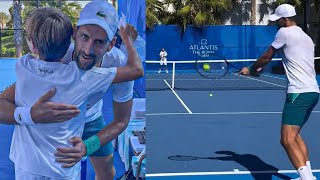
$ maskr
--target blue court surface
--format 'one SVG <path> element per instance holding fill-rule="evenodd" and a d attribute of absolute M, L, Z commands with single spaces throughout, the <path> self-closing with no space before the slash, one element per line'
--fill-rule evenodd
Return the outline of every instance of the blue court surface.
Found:
<path fill-rule="evenodd" d="M 148 158 L 147 179 L 156 180 L 160 179 L 177 180 L 206 179 L 229 180 L 248 179 L 265 180 L 298 178 L 298 174 L 290 162 L 284 150 L 280 144 L 280 130 L 282 110 L 285 98 L 285 89 L 262 90 L 257 88 L 250 90 L 222 90 L 200 91 L 181 91 L 168 88 L 170 90 L 158 91 L 147 91 L 147 135 L 148 139 L 147 150 Z M 319 179 L 320 177 L 320 143 L 318 139 L 318 130 L 320 126 L 320 106 L 318 103 L 309 120 L 300 133 L 307 144 L 314 174 Z"/>
<path fill-rule="evenodd" d="M 14 129 L 14 125 L 8 125 L 0 124 L 0 180 L 14 180 L 14 166 L 13 162 L 9 158 L 9 154 L 12 134 Z M 0 92 L 10 85 L 15 82 L 16 77 L 15 72 L 15 67 L 16 59 L 0 59 Z M 113 118 L 113 114 L 111 106 L 112 106 L 112 99 L 110 99 L 111 91 L 108 91 L 104 98 L 104 104 L 103 111 L 106 122 L 110 122 Z M 95 176 L 93 169 L 89 161 L 84 161 L 83 164 L 82 175 L 82 180 L 94 180 Z M 114 164 L 116 169 L 116 173 L 115 180 L 121 176 L 125 173 L 125 168 L 123 163 L 121 160 L 117 151 L 114 151 Z"/>

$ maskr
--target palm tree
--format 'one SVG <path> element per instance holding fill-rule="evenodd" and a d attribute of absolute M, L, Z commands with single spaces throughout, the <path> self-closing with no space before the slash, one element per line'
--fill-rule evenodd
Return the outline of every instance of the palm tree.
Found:
<path fill-rule="evenodd" d="M 28 50 L 28 46 L 27 48 L 26 43 L 23 43 L 22 29 L 24 29 L 26 19 L 30 14 L 37 6 L 36 0 L 32 1 L 27 1 L 13 0 L 13 4 L 14 5 L 9 8 L 10 18 L 8 22 L 7 23 L 7 27 L 13 28 L 16 29 L 20 29 L 14 31 L 14 40 L 16 51 L 16 56 L 19 57 L 22 55 L 23 49 L 26 53 Z M 51 1 L 40 1 L 39 7 L 54 7 L 61 10 L 63 12 L 67 15 L 72 23 L 75 24 L 79 16 L 79 12 L 81 11 L 81 5 L 79 4 L 75 1 L 61 0 L 57 1 L 49 0 Z"/>
<path fill-rule="evenodd" d="M 53 7 L 59 9 L 65 14 L 66 14 L 72 23 L 72 24 L 76 24 L 77 21 L 79 16 L 79 12 L 81 11 L 81 5 L 75 1 L 61 0 L 57 1 L 48 1 L 40 2 L 39 8 L 40 7 Z M 26 19 L 29 15 L 36 7 L 36 3 L 33 1 L 24 1 L 24 8 L 22 12 L 22 22 L 25 22 Z"/>
<path fill-rule="evenodd" d="M 68 16 L 68 17 L 72 23 L 72 24 L 76 24 L 77 21 L 79 17 L 79 14 L 82 8 L 81 8 L 80 4 L 79 4 L 76 2 L 65 2 L 61 4 L 61 11 Z"/>
<path fill-rule="evenodd" d="M 6 26 L 6 24 L 9 20 L 9 16 L 5 13 L 4 12 L 0 12 L 0 28 L 5 28 Z"/>
<path fill-rule="evenodd" d="M 232 1 L 231 4 L 232 8 L 224 13 L 223 15 L 224 21 L 228 20 L 232 25 L 243 25 L 244 22 L 247 22 L 251 20 L 249 19 L 254 17 L 250 16 L 250 12 L 252 9 L 252 5 L 250 1 L 246 0 L 242 0 L 240 1 Z"/>
<path fill-rule="evenodd" d="M 22 55 L 22 37 L 21 20 L 21 5 L 20 0 L 13 0 L 13 16 L 14 32 L 14 39 L 16 51 L 16 57 L 21 57 Z"/>
<path fill-rule="evenodd" d="M 151 29 L 152 30 L 156 24 L 166 24 L 166 20 L 169 15 L 164 3 L 158 0 L 146 0 L 146 25 L 147 29 Z"/>
<path fill-rule="evenodd" d="M 279 3 L 272 1 L 274 0 L 260 0 L 260 5 L 258 7 L 258 12 L 260 16 L 259 21 L 260 22 L 262 22 L 265 16 L 271 14 L 269 13 L 273 11 L 269 11 L 271 10 L 275 10 L 274 9 L 277 5 Z"/>
<path fill-rule="evenodd" d="M 251 0 L 251 10 L 250 21 L 250 25 L 255 25 L 256 23 L 256 15 L 257 17 L 256 11 L 257 13 L 256 8 L 256 0 Z"/>
<path fill-rule="evenodd" d="M 222 13 L 228 10 L 232 7 L 232 0 L 200 0 L 202 1 L 194 0 L 183 0 L 179 1 L 173 0 L 163 0 L 168 5 L 173 5 L 173 11 L 170 16 L 168 23 L 178 23 L 183 33 L 186 29 L 187 25 L 193 25 L 196 27 L 202 27 L 206 25 L 211 25 L 220 24 L 222 21 Z"/>

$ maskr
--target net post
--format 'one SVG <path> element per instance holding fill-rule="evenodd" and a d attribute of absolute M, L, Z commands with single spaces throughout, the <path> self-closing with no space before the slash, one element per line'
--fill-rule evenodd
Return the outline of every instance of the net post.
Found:
<path fill-rule="evenodd" d="M 175 83 L 175 62 L 173 62 L 173 68 L 172 72 L 173 70 L 172 75 L 172 86 L 171 84 L 172 87 L 170 88 L 174 89 Z"/>

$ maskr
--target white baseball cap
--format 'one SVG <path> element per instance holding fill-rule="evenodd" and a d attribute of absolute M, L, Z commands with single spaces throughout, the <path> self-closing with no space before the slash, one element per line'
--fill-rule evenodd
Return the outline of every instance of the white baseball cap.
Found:
<path fill-rule="evenodd" d="M 283 5 L 279 5 L 275 10 L 275 13 L 271 15 L 269 19 L 271 20 L 269 21 L 275 21 L 281 18 L 286 17 L 292 17 L 296 15 L 296 13 L 295 9 L 292 5 L 288 4 L 281 4 Z"/>
<path fill-rule="evenodd" d="M 84 25 L 91 24 L 97 25 L 104 29 L 107 34 L 108 38 L 108 40 L 112 40 L 117 30 L 118 22 L 118 15 L 114 7 L 109 3 L 105 0 L 94 0 L 90 2 L 81 10 L 80 15 L 77 25 L 78 26 Z"/>

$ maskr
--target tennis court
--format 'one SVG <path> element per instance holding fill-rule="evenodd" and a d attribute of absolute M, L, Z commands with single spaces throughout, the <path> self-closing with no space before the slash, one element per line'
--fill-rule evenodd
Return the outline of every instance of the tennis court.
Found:
<path fill-rule="evenodd" d="M 272 74 L 269 66 L 260 77 L 243 77 L 236 74 L 229 74 L 220 79 L 206 79 L 193 72 L 195 67 L 190 64 L 189 68 L 177 68 L 178 62 L 173 68 L 173 63 L 168 63 L 169 73 L 157 73 L 156 63 L 150 62 L 151 67 L 146 74 L 147 82 L 147 112 L 148 162 L 147 177 L 151 179 L 251 179 L 265 180 L 298 178 L 298 175 L 280 144 L 280 134 L 281 116 L 285 95 L 285 87 L 286 81 L 283 75 Z M 309 153 L 314 174 L 320 179 L 320 158 L 318 154 L 320 147 L 316 136 L 319 125 L 320 111 L 320 106 L 317 105 L 308 122 L 303 129 L 301 133 L 309 148 Z"/>

